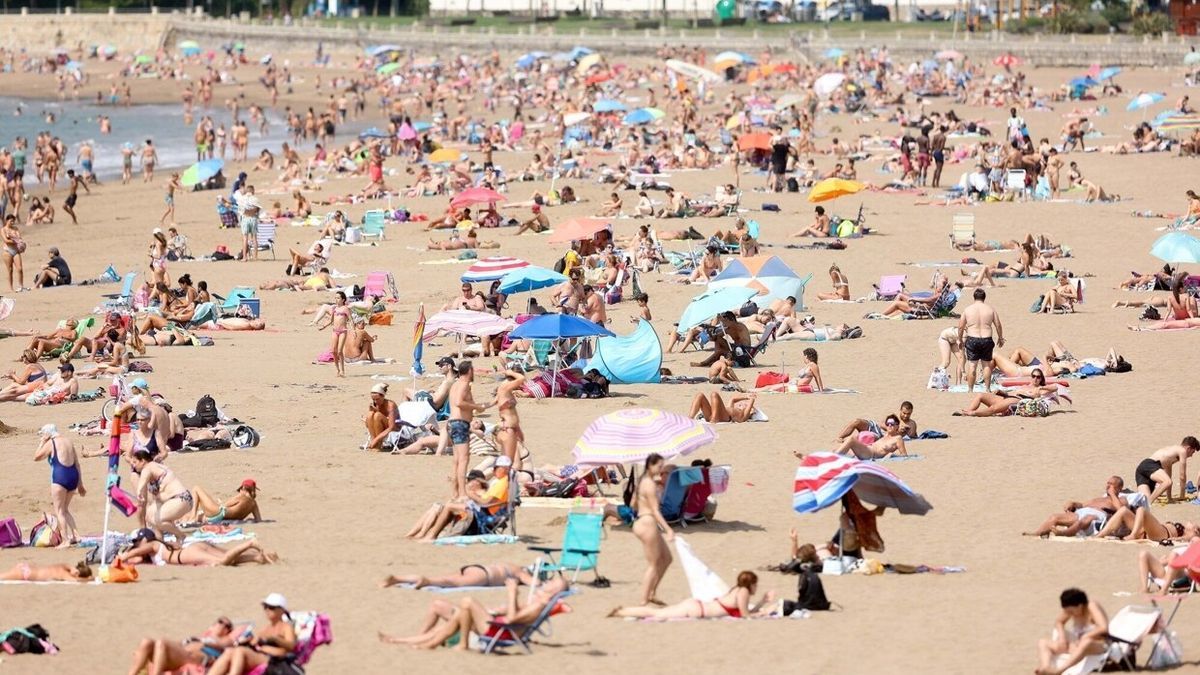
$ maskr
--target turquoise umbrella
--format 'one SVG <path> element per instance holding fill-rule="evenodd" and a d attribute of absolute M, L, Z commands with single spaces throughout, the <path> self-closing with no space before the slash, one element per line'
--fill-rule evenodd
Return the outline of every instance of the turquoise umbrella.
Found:
<path fill-rule="evenodd" d="M 201 183 L 211 178 L 221 171 L 223 167 L 223 161 L 219 159 L 211 159 L 198 162 L 187 169 L 181 176 L 181 184 L 186 187 L 190 187 Z"/>
<path fill-rule="evenodd" d="M 757 289 L 744 286 L 738 287 L 727 287 L 712 291 L 696 297 L 683 312 L 678 325 L 678 330 L 682 332 L 707 321 L 722 312 L 732 310 L 741 306 L 759 293 Z"/>
<path fill-rule="evenodd" d="M 1176 231 L 1165 234 L 1154 243 L 1151 249 L 1151 254 L 1167 263 L 1200 264 L 1200 240 L 1184 232 Z"/>
<path fill-rule="evenodd" d="M 541 267 L 529 265 L 510 271 L 502 277 L 498 292 L 507 295 L 523 292 L 527 292 L 560 284 L 567 281 L 567 277 L 553 270 Z"/>

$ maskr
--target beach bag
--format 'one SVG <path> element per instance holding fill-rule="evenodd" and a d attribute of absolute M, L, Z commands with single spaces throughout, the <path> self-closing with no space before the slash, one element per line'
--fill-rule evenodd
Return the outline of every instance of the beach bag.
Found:
<path fill-rule="evenodd" d="M 370 315 L 368 321 L 369 325 L 380 325 L 391 326 L 394 316 L 390 311 L 385 311 L 383 312 L 377 312 Z"/>
<path fill-rule="evenodd" d="M 747 347 L 740 345 L 733 345 L 732 350 L 733 366 L 743 368 L 754 366 L 753 358 Z"/>
<path fill-rule="evenodd" d="M 755 383 L 755 388 L 787 383 L 790 377 L 784 373 L 769 371 L 759 373 Z"/>
<path fill-rule="evenodd" d="M 623 298 L 623 291 L 621 286 L 617 285 L 607 290 L 604 295 L 604 302 L 609 305 L 620 303 Z"/>
<path fill-rule="evenodd" d="M 767 212 L 779 212 L 782 210 L 778 204 L 770 203 L 763 203 L 761 206 L 761 210 Z"/>
<path fill-rule="evenodd" d="M 136 567 L 122 562 L 119 558 L 115 558 L 110 566 L 102 568 L 100 575 L 100 580 L 105 583 L 131 583 L 138 581 L 138 573 Z"/>
<path fill-rule="evenodd" d="M 1182 646 L 1175 631 L 1167 631 L 1154 642 L 1153 651 L 1145 667 L 1153 670 L 1171 668 L 1182 664 L 1183 651 Z"/>
<path fill-rule="evenodd" d="M 192 428 L 213 426 L 219 422 L 219 415 L 215 401 L 211 395 L 206 394 L 198 400 L 193 414 L 181 416 L 181 421 L 184 427 Z"/>
<path fill-rule="evenodd" d="M 739 308 L 737 313 L 739 317 L 743 318 L 753 316 L 759 311 L 758 305 L 752 301 L 748 301 Z"/>
<path fill-rule="evenodd" d="M 0 650 L 14 655 L 19 654 L 53 654 L 58 652 L 57 648 L 49 642 L 49 633 L 39 624 L 32 624 L 23 629 L 18 628 L 5 632 L 6 637 L 0 644 Z"/>
<path fill-rule="evenodd" d="M 13 548 L 23 546 L 21 531 L 14 518 L 5 518 L 0 521 L 0 548 Z"/>
<path fill-rule="evenodd" d="M 1014 407 L 1013 414 L 1017 416 L 1026 417 L 1044 417 L 1048 415 L 1050 411 L 1050 402 L 1043 398 L 1035 399 L 1021 399 Z"/>
<path fill-rule="evenodd" d="M 113 485 L 108 492 L 110 502 L 126 517 L 130 517 L 136 513 L 138 509 L 137 503 L 133 496 L 116 485 Z"/>
<path fill-rule="evenodd" d="M 28 545 L 32 547 L 52 548 L 58 546 L 61 542 L 61 536 L 56 527 L 56 521 L 53 516 L 43 513 L 42 519 L 31 528 L 28 540 Z"/>
<path fill-rule="evenodd" d="M 945 390 L 949 390 L 949 376 L 945 369 L 936 366 L 930 376 L 927 387 L 928 389 Z"/>
<path fill-rule="evenodd" d="M 800 186 L 798 180 L 794 177 L 787 177 L 787 191 L 793 193 L 799 192 Z"/>
<path fill-rule="evenodd" d="M 232 441 L 233 445 L 239 448 L 245 448 L 256 447 L 260 441 L 260 435 L 255 429 L 247 425 L 240 425 L 235 428 L 232 433 Z"/>
<path fill-rule="evenodd" d="M 788 616 L 797 610 L 818 611 L 827 611 L 831 609 L 831 605 L 824 591 L 823 584 L 813 565 L 801 565 L 799 571 L 798 592 L 797 601 L 784 600 L 783 607 L 783 616 Z"/>
<path fill-rule="evenodd" d="M 1037 313 L 1041 311 L 1043 301 L 1044 297 L 1038 297 L 1030 307 L 1030 313 Z"/>
<path fill-rule="evenodd" d="M 123 548 L 114 537 L 110 537 L 108 546 L 104 556 L 105 560 L 101 563 L 101 546 L 97 545 L 88 550 L 84 560 L 89 565 L 111 565 L 120 554 Z"/>

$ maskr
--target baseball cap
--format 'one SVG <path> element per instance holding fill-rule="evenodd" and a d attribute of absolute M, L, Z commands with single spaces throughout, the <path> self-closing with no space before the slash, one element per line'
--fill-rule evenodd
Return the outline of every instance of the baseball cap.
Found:
<path fill-rule="evenodd" d="M 144 391 L 148 391 L 149 386 L 147 381 L 143 378 L 138 377 L 130 383 L 130 387 L 135 387 L 139 389 Z"/>
<path fill-rule="evenodd" d="M 436 361 L 435 365 L 439 366 L 448 365 L 453 367 L 455 362 L 451 357 L 447 356 L 443 356 Z"/>
<path fill-rule="evenodd" d="M 372 394 L 386 395 L 388 391 L 388 386 L 384 383 L 377 383 L 370 390 Z"/>
<path fill-rule="evenodd" d="M 155 541 L 156 537 L 155 532 L 149 528 L 143 528 L 136 531 L 131 541 L 135 544 L 147 541 Z"/>
<path fill-rule="evenodd" d="M 241 482 L 240 487 L 256 490 L 258 489 L 257 484 L 255 480 L 250 478 L 246 478 Z"/>
<path fill-rule="evenodd" d="M 287 614 L 287 603 L 286 599 L 282 594 L 276 593 L 271 593 L 263 599 L 262 604 L 264 607 L 277 608 L 282 610 Z"/>

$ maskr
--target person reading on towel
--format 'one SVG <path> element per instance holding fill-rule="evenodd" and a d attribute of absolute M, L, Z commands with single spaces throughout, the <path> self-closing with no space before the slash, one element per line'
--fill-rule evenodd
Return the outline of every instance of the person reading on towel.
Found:
<path fill-rule="evenodd" d="M 1108 618 L 1106 612 L 1098 603 L 1089 600 L 1085 592 L 1077 588 L 1068 588 L 1060 594 L 1061 612 L 1056 619 L 1054 632 L 1051 638 L 1038 640 L 1038 667 L 1035 672 L 1039 675 L 1059 675 L 1092 654 L 1100 654 L 1107 648 Z"/>
<path fill-rule="evenodd" d="M 715 599 L 706 601 L 692 598 L 673 605 L 661 607 L 651 605 L 631 607 L 617 607 L 608 614 L 609 617 L 666 619 L 747 618 L 767 616 L 774 601 L 774 592 L 767 591 L 757 603 L 752 603 L 752 599 L 757 590 L 758 578 L 753 571 L 743 571 L 738 575 L 736 585 L 723 595 Z"/>

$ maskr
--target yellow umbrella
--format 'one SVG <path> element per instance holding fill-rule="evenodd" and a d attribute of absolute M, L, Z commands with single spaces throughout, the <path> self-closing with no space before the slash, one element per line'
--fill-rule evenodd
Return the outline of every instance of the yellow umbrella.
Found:
<path fill-rule="evenodd" d="M 742 113 L 735 113 L 726 120 L 725 129 L 730 130 L 737 128 L 742 124 L 744 118 Z"/>
<path fill-rule="evenodd" d="M 450 163 L 459 161 L 462 156 L 462 151 L 457 149 L 447 148 L 442 148 L 435 151 L 428 156 L 428 161 L 435 163 Z"/>
<path fill-rule="evenodd" d="M 830 178 L 821 181 L 812 188 L 808 196 L 808 201 L 814 203 L 832 200 L 845 195 L 857 193 L 865 188 L 865 184 L 856 181 L 834 178 Z"/>
<path fill-rule="evenodd" d="M 601 59 L 601 55 L 597 53 L 593 53 L 585 56 L 578 61 L 576 72 L 580 74 L 585 73 L 594 65 L 598 63 Z"/>

